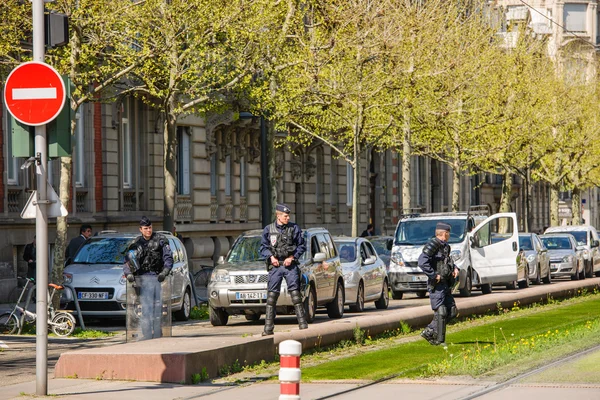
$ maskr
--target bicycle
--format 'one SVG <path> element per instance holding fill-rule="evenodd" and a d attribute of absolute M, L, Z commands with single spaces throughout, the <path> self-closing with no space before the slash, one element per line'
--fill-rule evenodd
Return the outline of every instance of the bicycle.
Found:
<path fill-rule="evenodd" d="M 17 332 L 20 334 L 25 323 L 35 323 L 37 317 L 36 313 L 27 310 L 35 285 L 33 278 L 25 278 L 26 282 L 16 303 L 14 309 L 10 312 L 4 313 L 0 315 L 0 334 L 13 334 Z M 71 335 L 74 331 L 76 322 L 74 317 L 70 313 L 60 310 L 55 310 L 53 305 L 52 300 L 57 290 L 63 290 L 62 286 L 50 283 L 48 286 L 52 289 L 48 294 L 48 326 L 51 331 L 58 336 L 63 337 Z M 30 284 L 33 285 L 29 290 L 24 307 L 20 306 L 21 301 Z"/>
<path fill-rule="evenodd" d="M 193 274 L 193 282 L 197 300 L 198 304 L 208 304 L 208 297 L 207 288 L 213 268 L 212 266 L 202 266 L 202 269 Z"/>

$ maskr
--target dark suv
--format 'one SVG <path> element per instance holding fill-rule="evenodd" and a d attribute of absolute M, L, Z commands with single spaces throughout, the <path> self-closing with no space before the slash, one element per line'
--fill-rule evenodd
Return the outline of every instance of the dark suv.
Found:
<path fill-rule="evenodd" d="M 244 233 L 238 237 L 224 260 L 213 270 L 207 291 L 209 299 L 210 319 L 213 326 L 227 325 L 229 314 L 244 314 L 248 320 L 259 320 L 266 307 L 268 273 L 264 259 L 260 254 L 260 246 L 262 230 L 252 230 Z M 307 247 L 305 254 L 299 260 L 301 269 L 306 279 L 303 294 L 305 309 L 308 322 L 312 322 L 315 318 L 317 306 L 326 306 L 329 318 L 342 318 L 344 309 L 344 283 L 339 254 L 329 232 L 324 228 L 310 228 L 303 231 Z M 276 311 L 281 314 L 294 314 L 293 305 L 284 279 Z"/>

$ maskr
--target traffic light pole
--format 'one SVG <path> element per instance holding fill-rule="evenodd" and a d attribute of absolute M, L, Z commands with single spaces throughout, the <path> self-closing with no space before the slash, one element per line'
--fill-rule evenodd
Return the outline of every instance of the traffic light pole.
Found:
<path fill-rule="evenodd" d="M 48 221 L 47 178 L 47 148 L 46 125 L 35 126 L 36 185 L 37 189 L 36 238 L 36 369 L 36 394 L 40 396 L 47 396 L 48 373 L 47 369 L 48 355 L 48 324 L 47 320 L 48 264 Z M 33 61 L 44 63 L 45 53 L 44 0 L 32 0 L 33 32 Z"/>

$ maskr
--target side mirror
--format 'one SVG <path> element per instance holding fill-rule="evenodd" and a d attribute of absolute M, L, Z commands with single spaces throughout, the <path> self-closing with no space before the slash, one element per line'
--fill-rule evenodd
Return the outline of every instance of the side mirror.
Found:
<path fill-rule="evenodd" d="M 595 247 L 599 247 L 600 243 L 598 240 L 592 240 L 591 242 L 591 246 L 592 248 Z"/>
<path fill-rule="evenodd" d="M 225 263 L 225 259 L 224 256 L 219 256 L 217 263 L 218 264 L 220 265 Z"/>
<path fill-rule="evenodd" d="M 375 256 L 371 256 L 364 260 L 363 265 L 371 265 L 375 263 L 376 262 L 376 258 Z"/>
<path fill-rule="evenodd" d="M 313 258 L 313 262 L 317 262 L 317 263 L 325 261 L 327 258 L 326 254 L 323 252 L 319 252 L 315 254 Z"/>
<path fill-rule="evenodd" d="M 471 236 L 470 239 L 470 244 L 472 248 L 480 247 L 479 246 L 478 240 L 476 236 Z"/>

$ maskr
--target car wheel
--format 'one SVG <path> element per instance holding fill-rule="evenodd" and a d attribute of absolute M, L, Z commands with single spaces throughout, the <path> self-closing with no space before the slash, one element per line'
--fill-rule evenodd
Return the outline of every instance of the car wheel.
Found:
<path fill-rule="evenodd" d="M 344 290 L 342 285 L 338 281 L 336 289 L 336 294 L 334 298 L 331 302 L 327 304 L 327 312 L 329 317 L 333 319 L 338 319 L 343 317 L 344 309 Z"/>
<path fill-rule="evenodd" d="M 356 301 L 356 303 L 349 306 L 351 312 L 363 312 L 364 310 L 364 289 L 362 281 L 359 285 L 358 290 Z"/>
<path fill-rule="evenodd" d="M 483 294 L 488 294 L 492 293 L 492 285 L 490 284 L 482 284 L 481 286 L 481 290 Z"/>
<path fill-rule="evenodd" d="M 464 287 L 460 289 L 460 295 L 463 297 L 470 297 L 472 293 L 472 281 L 470 269 L 467 273 L 467 274 Z"/>
<path fill-rule="evenodd" d="M 548 272 L 546 277 L 543 278 L 543 283 L 546 284 L 551 284 L 552 282 L 551 273 L 550 268 L 548 268 Z"/>
<path fill-rule="evenodd" d="M 596 271 L 595 274 L 596 277 L 600 277 L 600 271 Z"/>
<path fill-rule="evenodd" d="M 536 285 L 540 285 L 542 283 L 541 272 L 541 267 L 538 263 L 537 267 L 537 271 L 535 279 L 531 282 Z"/>
<path fill-rule="evenodd" d="M 509 290 L 513 290 L 517 289 L 518 285 L 518 282 L 516 281 L 512 281 L 506 285 L 506 289 Z"/>
<path fill-rule="evenodd" d="M 580 274 L 577 269 L 574 274 L 574 275 L 571 276 L 571 280 L 574 281 L 576 281 L 580 279 Z"/>
<path fill-rule="evenodd" d="M 389 305 L 389 290 L 387 281 L 384 281 L 382 292 L 380 297 L 376 302 L 375 300 L 375 305 L 377 309 L 387 309 Z"/>
<path fill-rule="evenodd" d="M 403 292 L 399 291 L 394 291 L 392 288 L 392 299 L 397 300 L 401 300 L 403 297 Z"/>
<path fill-rule="evenodd" d="M 314 286 L 310 284 L 310 289 L 307 296 L 304 301 L 305 314 L 307 322 L 310 323 L 314 322 L 316 314 L 317 302 L 316 294 Z"/>
<path fill-rule="evenodd" d="M 416 293 L 417 295 L 417 297 L 421 298 L 425 298 L 427 294 L 427 292 L 425 291 L 420 291 Z"/>
<path fill-rule="evenodd" d="M 184 293 L 182 301 L 181 309 L 175 312 L 174 315 L 177 321 L 186 321 L 189 319 L 191 310 L 191 300 L 190 291 L 187 287 Z"/>
<path fill-rule="evenodd" d="M 593 270 L 593 261 L 589 261 L 591 262 L 587 263 L 589 266 L 590 267 L 586 269 L 585 276 L 587 278 L 593 278 L 594 275 Z"/>
<path fill-rule="evenodd" d="M 245 316 L 246 320 L 255 322 L 260 320 L 261 314 L 259 313 L 253 313 L 249 314 L 245 314 Z"/>
<path fill-rule="evenodd" d="M 212 307 L 209 307 L 209 311 L 210 321 L 213 326 L 224 326 L 227 324 L 229 315 L 228 314 L 225 310 L 221 309 L 216 309 Z"/>
<path fill-rule="evenodd" d="M 584 280 L 586 277 L 586 273 L 585 262 L 584 265 L 580 273 L 579 274 L 579 278 L 580 280 Z"/>

